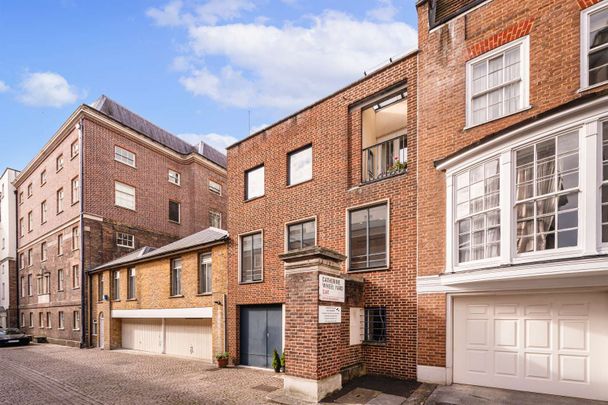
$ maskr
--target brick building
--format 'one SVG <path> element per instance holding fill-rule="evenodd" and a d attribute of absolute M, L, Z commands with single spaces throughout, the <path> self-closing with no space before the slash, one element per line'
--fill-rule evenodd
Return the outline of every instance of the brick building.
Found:
<path fill-rule="evenodd" d="M 413 379 L 416 375 L 415 343 L 416 339 L 416 158 L 417 136 L 416 115 L 417 95 L 416 72 L 417 56 L 414 52 L 374 72 L 357 82 L 233 145 L 228 149 L 229 228 L 231 240 L 229 251 L 229 303 L 228 308 L 229 350 L 236 363 L 270 368 L 273 349 L 285 350 L 287 375 L 285 387 L 294 394 L 314 400 L 341 385 L 341 376 L 365 372 Z M 335 282 L 346 296 L 339 299 L 321 299 L 320 289 Z M 330 312 L 320 311 L 342 312 L 332 320 Z"/>
<path fill-rule="evenodd" d="M 105 349 L 121 348 L 200 359 L 211 362 L 216 354 L 225 351 L 225 312 L 227 284 L 227 232 L 216 228 L 209 228 L 157 249 L 144 247 L 122 257 L 93 269 L 89 273 L 92 288 L 90 303 L 90 337 L 92 346 Z"/>
<path fill-rule="evenodd" d="M 419 27 L 418 246 L 418 380 L 440 383 L 463 383 L 607 400 L 608 333 L 608 259 L 607 194 L 608 128 L 608 1 L 586 0 L 548 0 L 543 2 L 459 0 L 418 1 Z"/>
<path fill-rule="evenodd" d="M 89 286 L 85 277 L 87 271 L 144 246 L 159 247 L 212 225 L 221 228 L 226 219 L 225 202 L 226 157 L 206 144 L 191 146 L 104 96 L 90 106 L 82 105 L 74 112 L 17 178 L 14 183 L 17 190 L 20 325 L 29 334 L 47 337 L 49 341 L 72 345 L 87 345 L 87 314 L 83 309 L 89 293 Z"/>
<path fill-rule="evenodd" d="M 12 183 L 19 172 L 10 168 L 6 168 L 0 177 L 0 328 L 7 327 L 17 327 L 18 321 L 17 293 L 16 246 L 16 205 L 15 190 Z"/>

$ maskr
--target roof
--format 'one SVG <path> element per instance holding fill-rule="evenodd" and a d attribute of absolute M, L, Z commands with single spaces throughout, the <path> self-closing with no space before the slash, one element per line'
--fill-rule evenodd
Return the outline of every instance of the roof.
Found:
<path fill-rule="evenodd" d="M 431 29 L 448 21 L 484 2 L 488 0 L 431 0 L 429 8 L 429 26 Z"/>
<path fill-rule="evenodd" d="M 140 133 L 150 139 L 174 151 L 183 155 L 187 155 L 193 153 L 197 153 L 226 169 L 227 160 L 225 155 L 211 146 L 201 141 L 201 144 L 197 146 L 192 145 L 173 134 L 161 128 L 123 106 L 103 94 L 102 96 L 91 104 L 90 107 L 108 116 L 122 124 Z"/>
<path fill-rule="evenodd" d="M 202 247 L 224 241 L 228 240 L 228 232 L 224 230 L 212 227 L 210 227 L 197 233 L 191 235 L 159 248 L 144 247 L 117 259 L 99 266 L 90 271 L 94 272 L 106 269 L 121 267 L 130 264 L 139 263 L 152 260 L 171 254 L 185 251 L 199 247 Z"/>
<path fill-rule="evenodd" d="M 256 132 L 255 132 L 232 144 L 227 149 L 233 148 L 250 139 L 255 137 L 280 124 L 296 116 L 347 90 L 365 81 L 399 63 L 413 56 L 418 54 L 419 50 L 415 49 L 395 58 L 390 58 L 388 63 L 367 74 L 363 77 L 322 98 L 303 108 L 287 116 L 286 116 Z"/>

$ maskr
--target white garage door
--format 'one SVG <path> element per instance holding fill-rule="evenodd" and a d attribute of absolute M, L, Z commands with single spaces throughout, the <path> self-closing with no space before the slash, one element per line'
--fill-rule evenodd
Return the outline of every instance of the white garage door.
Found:
<path fill-rule="evenodd" d="M 126 349 L 130 349 L 158 353 L 162 353 L 162 321 L 159 319 L 122 319 L 122 347 Z"/>
<path fill-rule="evenodd" d="M 191 357 L 211 361 L 212 359 L 212 336 L 211 319 L 166 319 L 165 323 L 166 331 L 166 344 L 165 353 L 171 355 Z"/>
<path fill-rule="evenodd" d="M 454 382 L 593 399 L 608 400 L 608 293 L 585 293 L 581 294 L 545 294 L 501 296 L 457 297 L 454 302 Z"/>

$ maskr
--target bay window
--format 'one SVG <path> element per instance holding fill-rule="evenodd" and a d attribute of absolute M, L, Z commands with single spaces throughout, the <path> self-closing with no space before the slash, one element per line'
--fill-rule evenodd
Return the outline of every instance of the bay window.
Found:
<path fill-rule="evenodd" d="M 579 157 L 578 132 L 574 131 L 566 134 L 546 139 L 518 150 L 515 154 L 516 168 L 516 213 L 517 228 L 516 252 L 521 253 L 576 246 L 578 239 L 578 213 Z"/>
<path fill-rule="evenodd" d="M 499 158 L 494 158 L 486 162 L 456 175 L 455 181 L 456 187 L 456 225 L 458 245 L 458 262 L 460 263 L 500 256 L 500 219 L 499 196 L 500 191 Z"/>
<path fill-rule="evenodd" d="M 601 165 L 602 163 L 601 171 L 602 175 L 601 179 L 602 183 L 601 192 L 601 240 L 604 244 L 608 242 L 608 122 L 602 122 L 602 150 Z"/>

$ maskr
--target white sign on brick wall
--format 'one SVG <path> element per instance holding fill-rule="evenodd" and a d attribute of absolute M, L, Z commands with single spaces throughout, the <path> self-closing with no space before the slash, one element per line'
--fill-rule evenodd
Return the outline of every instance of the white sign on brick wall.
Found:
<path fill-rule="evenodd" d="M 323 324 L 324 323 L 341 323 L 341 307 L 331 306 L 319 306 L 319 323 Z"/>
<path fill-rule="evenodd" d="M 345 280 L 340 278 L 319 274 L 319 301 L 345 302 Z"/>

